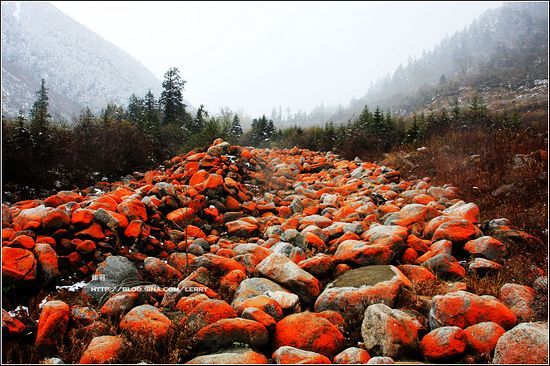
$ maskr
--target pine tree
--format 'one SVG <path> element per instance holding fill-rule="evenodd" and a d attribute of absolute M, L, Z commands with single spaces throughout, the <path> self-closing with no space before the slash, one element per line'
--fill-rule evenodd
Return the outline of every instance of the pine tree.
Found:
<path fill-rule="evenodd" d="M 40 90 L 37 91 L 36 94 L 37 99 L 33 105 L 31 112 L 31 131 L 34 136 L 45 134 L 49 126 L 49 120 L 51 117 L 48 111 L 49 101 L 47 92 L 48 90 L 45 85 L 45 80 L 42 78 Z"/>
<path fill-rule="evenodd" d="M 240 120 L 237 114 L 235 114 L 233 119 L 230 131 L 230 134 L 236 138 L 240 138 L 242 136 L 243 132 L 242 127 L 240 123 Z"/>
<path fill-rule="evenodd" d="M 265 130 L 266 139 L 270 140 L 273 135 L 276 131 L 273 120 L 269 120 L 267 124 L 266 131 Z"/>
<path fill-rule="evenodd" d="M 209 113 L 205 110 L 204 105 L 201 104 L 197 112 L 195 117 L 187 128 L 189 135 L 193 135 L 198 133 L 204 129 L 205 127 L 206 122 L 206 118 L 208 118 Z"/>
<path fill-rule="evenodd" d="M 127 119 L 131 122 L 138 126 L 139 130 L 142 131 L 144 130 L 144 100 L 139 98 L 133 93 L 129 99 L 127 111 Z"/>
<path fill-rule="evenodd" d="M 181 123 L 184 117 L 185 109 L 186 106 L 183 101 L 182 91 L 186 82 L 187 81 L 182 80 L 179 74 L 179 69 L 175 67 L 172 67 L 165 73 L 162 85 L 163 89 L 159 102 L 163 109 L 163 124 L 177 123 Z"/>
<path fill-rule="evenodd" d="M 123 107 L 112 103 L 108 103 L 105 109 L 102 110 L 101 117 L 104 127 L 106 127 L 115 122 L 120 123 L 124 118 L 125 113 Z"/>
<path fill-rule="evenodd" d="M 150 90 L 145 96 L 143 102 L 143 125 L 144 131 L 153 141 L 157 141 L 160 131 L 159 111 L 157 102 L 154 96 Z"/>
<path fill-rule="evenodd" d="M 408 129 L 405 138 L 405 142 L 408 143 L 412 143 L 416 142 L 419 137 L 419 125 L 417 119 L 417 115 L 413 113 L 413 122 L 412 126 Z"/>

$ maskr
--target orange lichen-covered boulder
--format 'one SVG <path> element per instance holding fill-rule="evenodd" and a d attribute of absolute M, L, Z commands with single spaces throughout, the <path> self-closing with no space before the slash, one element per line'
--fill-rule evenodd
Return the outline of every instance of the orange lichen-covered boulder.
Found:
<path fill-rule="evenodd" d="M 310 303 L 314 302 L 320 291 L 319 281 L 313 276 L 302 269 L 283 254 L 273 253 L 262 261 L 256 268 L 256 271 L 263 276 L 269 278 L 274 281 L 296 293 L 305 303 Z"/>
<path fill-rule="evenodd" d="M 77 208 L 76 210 L 72 211 L 71 216 L 71 224 L 76 226 L 79 227 L 83 227 L 87 226 L 91 224 L 94 218 L 94 210 L 93 210 L 86 208 Z"/>
<path fill-rule="evenodd" d="M 500 337 L 497 343 L 494 354 L 493 363 L 498 364 L 548 364 L 548 348 L 549 336 L 547 323 L 521 323 Z"/>
<path fill-rule="evenodd" d="M 147 213 L 145 205 L 140 201 L 136 199 L 130 199 L 122 202 L 117 206 L 117 211 L 127 217 L 129 221 L 136 220 L 147 221 Z"/>
<path fill-rule="evenodd" d="M 144 261 L 144 270 L 150 277 L 154 278 L 161 283 L 172 283 L 182 279 L 183 275 L 178 270 L 161 260 L 157 258 L 153 257 L 147 257 Z"/>
<path fill-rule="evenodd" d="M 490 354 L 494 349 L 499 339 L 505 332 L 504 328 L 497 324 L 492 322 L 483 322 L 466 328 L 464 331 L 468 348 L 479 354 Z"/>
<path fill-rule="evenodd" d="M 20 281 L 31 281 L 36 279 L 37 275 L 37 262 L 33 253 L 26 249 L 7 247 L 2 247 L 2 279 L 8 283 Z"/>
<path fill-rule="evenodd" d="M 298 263 L 301 268 L 307 272 L 319 278 L 329 276 L 332 271 L 336 265 L 336 263 L 333 257 L 325 254 L 320 253 L 315 256 L 304 260 Z"/>
<path fill-rule="evenodd" d="M 118 318 L 126 314 L 130 310 L 132 309 L 139 296 L 139 293 L 134 291 L 129 291 L 125 292 L 122 292 L 115 294 L 108 299 L 103 305 L 100 310 L 100 314 L 109 317 L 113 317 Z"/>
<path fill-rule="evenodd" d="M 165 342 L 169 340 L 173 334 L 174 328 L 170 319 L 160 312 L 156 307 L 149 305 L 141 305 L 130 310 L 124 317 L 120 323 L 120 329 L 127 334 L 132 339 L 138 339 L 143 338 L 157 342 Z"/>
<path fill-rule="evenodd" d="M 201 302 L 194 307 L 188 314 L 187 317 L 182 318 L 180 324 L 185 326 L 186 331 L 190 334 L 194 334 L 206 326 L 214 323 L 221 319 L 234 318 L 238 315 L 229 304 L 222 300 L 216 300 L 210 299 Z"/>
<path fill-rule="evenodd" d="M 457 326 L 463 329 L 472 325 L 483 322 L 492 321 L 502 326 L 503 328 L 508 329 L 516 324 L 516 316 L 510 309 L 493 297 L 488 295 L 480 296 L 464 291 L 457 291 L 443 295 L 438 295 L 433 297 L 432 306 L 429 316 L 430 328 L 435 328 L 443 326 Z"/>
<path fill-rule="evenodd" d="M 532 287 L 517 284 L 507 283 L 501 288 L 499 298 L 505 305 L 509 307 L 516 316 L 518 320 L 522 322 L 527 321 L 531 321 L 534 317 L 535 312 L 534 308 L 535 300 L 535 292 Z"/>
<path fill-rule="evenodd" d="M 389 264 L 393 258 L 395 254 L 389 246 L 381 245 L 368 245 L 366 242 L 357 240 L 346 240 L 339 245 L 334 257 L 335 261 L 339 263 L 348 263 L 361 266 L 374 265 Z"/>
<path fill-rule="evenodd" d="M 332 357 L 337 354 L 343 349 L 344 343 L 344 337 L 340 331 L 336 327 L 336 326 L 326 319 L 314 313 L 306 312 L 289 315 L 277 323 L 273 340 L 275 349 L 286 345 L 322 354 L 328 357 Z"/>
<path fill-rule="evenodd" d="M 435 281 L 436 279 L 435 275 L 432 272 L 425 268 L 420 266 L 405 264 L 407 265 L 401 265 L 397 267 L 412 283 L 420 284 L 421 283 L 429 283 Z"/>
<path fill-rule="evenodd" d="M 366 364 L 371 358 L 369 354 L 366 350 L 356 347 L 349 347 L 334 357 L 333 362 L 336 364 Z"/>
<path fill-rule="evenodd" d="M 123 354 L 127 347 L 126 343 L 122 337 L 118 336 L 105 335 L 93 338 L 89 345 L 83 353 L 79 361 L 80 364 L 97 364 L 116 363 L 120 362 Z"/>
<path fill-rule="evenodd" d="M 267 364 L 268 360 L 264 355 L 247 347 L 238 346 L 231 348 L 222 350 L 217 353 L 196 357 L 185 363 L 188 364 L 221 364 L 225 365 L 230 364 Z"/>
<path fill-rule="evenodd" d="M 488 236 L 483 236 L 474 240 L 470 240 L 465 244 L 463 249 L 473 255 L 477 257 L 481 257 L 489 260 L 498 262 L 502 262 L 505 257 L 507 253 L 507 249 L 505 245 L 499 240 L 495 238 Z"/>
<path fill-rule="evenodd" d="M 421 325 L 416 318 L 402 311 L 396 309 L 392 309 L 383 304 L 375 304 L 369 306 L 365 312 L 361 328 L 361 333 L 366 350 L 376 350 L 383 356 L 395 358 L 410 353 L 415 353 L 418 348 L 418 332 L 421 328 Z"/>
<path fill-rule="evenodd" d="M 55 251 L 49 244 L 37 243 L 34 249 L 38 265 L 38 271 L 39 277 L 47 283 L 60 275 L 58 261 L 58 259 Z"/>
<path fill-rule="evenodd" d="M 453 326 L 448 326 L 434 329 L 423 338 L 420 345 L 422 353 L 429 361 L 441 361 L 454 359 L 462 355 L 466 349 L 466 337 L 463 330 L 461 328 Z"/>
<path fill-rule="evenodd" d="M 35 240 L 31 237 L 27 235 L 17 235 L 12 241 L 7 244 L 8 246 L 13 247 L 21 248 L 29 250 L 33 250 L 33 249 L 35 245 Z"/>
<path fill-rule="evenodd" d="M 227 222 L 226 225 L 229 234 L 234 234 L 243 233 L 250 234 L 259 229 L 259 225 L 257 220 L 253 217 L 246 217 L 233 221 Z"/>
<path fill-rule="evenodd" d="M 266 345 L 268 341 L 268 333 L 265 327 L 261 324 L 255 321 L 239 318 L 232 318 L 228 319 L 222 319 L 201 329 L 195 336 L 196 345 L 199 349 L 212 350 L 216 350 L 233 345 L 234 342 L 247 344 L 253 347 L 262 347 Z"/>
<path fill-rule="evenodd" d="M 242 319 L 249 319 L 258 322 L 264 326 L 270 334 L 274 331 L 277 321 L 270 315 L 259 309 L 255 307 L 249 307 L 245 308 L 241 315 Z"/>
<path fill-rule="evenodd" d="M 25 330 L 25 325 L 20 321 L 14 317 L 6 310 L 2 309 L 2 330 L 4 334 L 9 335 L 19 335 Z"/>
<path fill-rule="evenodd" d="M 263 311 L 273 317 L 277 321 L 281 319 L 283 315 L 283 311 L 279 303 L 275 300 L 265 295 L 259 295 L 245 300 L 237 306 L 237 313 L 241 314 L 244 309 L 252 307 L 253 308 L 257 308 Z"/>
<path fill-rule="evenodd" d="M 174 223 L 182 228 L 191 223 L 194 218 L 195 212 L 192 208 L 187 207 L 181 208 L 175 210 L 171 212 L 166 216 L 167 220 Z"/>
<path fill-rule="evenodd" d="M 331 364 L 330 359 L 325 356 L 318 353 L 300 349 L 294 347 L 288 346 L 282 346 L 273 353 L 272 358 L 276 364 Z"/>
<path fill-rule="evenodd" d="M 426 260 L 422 264 L 422 266 L 428 269 L 439 277 L 447 279 L 461 278 L 465 276 L 466 271 L 454 257 L 450 255 L 446 254 L 438 254 Z"/>
<path fill-rule="evenodd" d="M 462 242 L 476 238 L 482 236 L 481 231 L 474 226 L 470 221 L 463 219 L 458 219 L 445 222 L 436 229 L 433 235 L 432 240 L 433 241 L 444 239 L 454 242 Z"/>
<path fill-rule="evenodd" d="M 393 266 L 381 265 L 373 265 L 347 271 L 326 286 L 324 290 L 315 302 L 315 311 L 320 312 L 324 310 L 332 310 L 337 311 L 344 315 L 348 319 L 362 319 L 364 313 L 367 307 L 372 304 L 381 303 L 391 306 L 394 305 L 398 295 L 402 286 L 409 287 L 413 285 L 400 270 Z"/>
<path fill-rule="evenodd" d="M 45 303 L 40 314 L 35 345 L 40 349 L 44 349 L 54 347 L 60 344 L 66 332 L 70 315 L 70 308 L 64 301 L 54 300 Z"/>

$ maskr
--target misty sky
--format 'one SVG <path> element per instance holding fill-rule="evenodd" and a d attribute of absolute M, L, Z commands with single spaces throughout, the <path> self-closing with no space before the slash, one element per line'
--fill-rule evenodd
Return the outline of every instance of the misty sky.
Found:
<path fill-rule="evenodd" d="M 161 79 L 165 71 L 171 66 L 177 66 L 187 83 L 183 96 L 195 106 L 203 103 L 209 111 L 217 113 L 223 105 L 235 110 L 244 109 L 247 114 L 256 115 L 263 113 L 269 114 L 274 106 L 290 107 L 294 111 L 299 109 L 308 111 L 323 102 L 327 105 L 347 104 L 352 97 L 360 97 L 365 94 L 371 82 L 394 70 L 401 63 L 406 63 L 409 55 L 418 56 L 425 50 L 431 50 L 443 36 L 461 30 L 484 11 L 499 6 L 501 2 L 420 2 L 416 3 L 402 2 L 295 2 L 291 3 L 257 2 L 211 3 L 175 2 L 51 2 L 59 9 L 132 55 Z"/>

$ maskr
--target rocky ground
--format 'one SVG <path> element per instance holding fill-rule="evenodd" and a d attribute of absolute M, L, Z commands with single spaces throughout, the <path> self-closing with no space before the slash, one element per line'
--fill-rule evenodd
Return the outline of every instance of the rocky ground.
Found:
<path fill-rule="evenodd" d="M 428 179 L 401 181 L 399 172 L 385 166 L 295 148 L 288 150 L 243 148 L 218 140 L 205 152 L 192 152 L 174 158 L 158 170 L 131 174 L 118 183 L 102 182 L 79 192 L 62 191 L 43 200 L 30 200 L 2 206 L 2 264 L 3 298 L 2 321 L 3 362 L 96 363 L 116 362 L 225 363 L 365 363 L 421 362 L 548 363 L 548 328 L 545 315 L 536 309 L 546 308 L 547 280 L 545 269 L 537 268 L 529 286 L 513 283 L 503 284 L 495 298 L 468 286 L 470 278 L 491 278 L 506 268 L 510 250 L 540 244 L 539 239 L 517 229 L 504 217 L 479 223 L 480 211 L 475 204 L 461 201 L 454 186 L 433 186 Z"/>

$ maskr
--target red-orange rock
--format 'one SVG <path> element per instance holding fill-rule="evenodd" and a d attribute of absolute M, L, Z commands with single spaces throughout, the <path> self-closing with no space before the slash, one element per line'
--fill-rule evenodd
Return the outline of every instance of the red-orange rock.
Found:
<path fill-rule="evenodd" d="M 93 212 L 92 210 L 79 208 L 74 211 L 73 212 L 71 218 L 71 223 L 76 226 L 82 227 L 87 226 L 92 223 L 93 219 Z"/>
<path fill-rule="evenodd" d="M 45 214 L 42 220 L 42 228 L 45 230 L 54 230 L 70 225 L 70 218 L 69 214 L 65 211 L 60 209 L 52 209 Z"/>
<path fill-rule="evenodd" d="M 15 318 L 11 316 L 9 312 L 3 309 L 2 310 L 2 330 L 4 334 L 11 335 L 19 335 L 25 330 L 25 326 L 22 322 Z"/>
<path fill-rule="evenodd" d="M 182 279 L 183 275 L 179 271 L 163 261 L 157 258 L 153 257 L 149 257 L 144 260 L 144 269 L 147 274 L 151 277 L 162 283 L 172 283 Z"/>
<path fill-rule="evenodd" d="M 300 349 L 294 347 L 288 346 L 282 346 L 273 353 L 272 357 L 276 364 L 331 364 L 330 359 L 325 356 L 318 353 Z"/>
<path fill-rule="evenodd" d="M 134 291 L 128 291 L 126 292 L 122 292 L 115 294 L 108 299 L 103 305 L 100 310 L 100 314 L 109 317 L 113 317 L 118 318 L 126 314 L 130 310 L 132 309 L 135 303 L 139 297 L 139 293 Z"/>
<path fill-rule="evenodd" d="M 8 246 L 13 247 L 21 248 L 29 250 L 33 249 L 35 245 L 35 240 L 31 237 L 27 235 L 17 235 L 12 241 L 8 243 Z"/>
<path fill-rule="evenodd" d="M 76 233 L 75 236 L 80 237 L 87 237 L 98 240 L 102 240 L 106 237 L 101 227 L 98 222 L 93 222 L 92 225 L 87 228 Z"/>
<path fill-rule="evenodd" d="M 436 279 L 435 275 L 427 269 L 423 267 L 414 265 L 410 265 L 401 265 L 397 267 L 411 282 L 420 284 L 421 283 L 429 283 L 435 281 Z"/>
<path fill-rule="evenodd" d="M 236 318 L 222 319 L 201 329 L 195 336 L 196 346 L 200 349 L 213 350 L 222 349 L 236 342 L 247 344 L 253 347 L 262 347 L 266 345 L 268 341 L 268 334 L 266 328 L 258 322 L 246 319 Z"/>
<path fill-rule="evenodd" d="M 237 346 L 229 349 L 225 349 L 219 352 L 213 354 L 196 357 L 185 364 L 220 364 L 224 365 L 229 364 L 267 364 L 268 360 L 264 355 L 247 347 Z"/>
<path fill-rule="evenodd" d="M 446 326 L 433 330 L 425 336 L 420 343 L 421 351 L 426 358 L 431 361 L 441 361 L 454 359 L 462 355 L 466 349 L 466 337 L 463 330 L 461 328 L 454 326 Z"/>
<path fill-rule="evenodd" d="M 275 333 L 273 337 L 274 347 L 277 348 L 284 346 L 290 346 L 322 354 L 328 357 L 332 357 L 341 351 L 344 345 L 344 337 L 333 323 L 313 313 L 306 312 L 289 315 L 277 323 Z"/>
<path fill-rule="evenodd" d="M 8 283 L 12 283 L 18 281 L 31 281 L 36 279 L 37 273 L 37 263 L 33 253 L 25 249 L 8 247 L 2 247 L 2 279 Z"/>
<path fill-rule="evenodd" d="M 549 339 L 547 323 L 522 323 L 507 332 L 499 338 L 494 354 L 493 363 L 498 364 L 548 364 L 548 347 Z"/>
<path fill-rule="evenodd" d="M 255 231 L 259 229 L 259 225 L 255 217 L 245 217 L 240 219 L 233 221 L 228 222 L 225 224 L 228 230 L 228 233 L 231 234 L 245 233 L 250 234 Z"/>
<path fill-rule="evenodd" d="M 206 326 L 214 323 L 221 319 L 234 318 L 238 315 L 233 308 L 223 300 L 215 300 L 209 299 L 199 303 L 190 311 L 186 317 L 182 318 L 180 325 L 184 326 L 186 331 L 191 335 L 196 333 Z"/>
<path fill-rule="evenodd" d="M 366 364 L 371 358 L 369 354 L 366 350 L 360 348 L 354 347 L 349 347 L 334 357 L 333 362 L 336 364 Z"/>
<path fill-rule="evenodd" d="M 186 225 L 190 224 L 194 218 L 195 213 L 194 210 L 188 207 L 180 208 L 173 211 L 169 213 L 166 217 L 169 222 L 173 222 L 181 228 L 184 229 Z"/>
<path fill-rule="evenodd" d="M 78 252 L 83 255 L 92 254 L 96 249 L 96 243 L 91 240 L 84 240 L 77 245 L 75 249 Z"/>
<path fill-rule="evenodd" d="M 370 305 L 365 312 L 361 328 L 361 332 L 364 347 L 369 351 L 375 351 L 383 356 L 395 358 L 411 352 L 415 352 L 418 347 L 418 332 L 421 328 L 421 325 L 415 317 L 403 311 L 390 308 L 382 303 Z"/>
<path fill-rule="evenodd" d="M 140 201 L 136 199 L 126 200 L 117 205 L 117 211 L 127 217 L 129 221 L 136 220 L 147 221 L 147 213 L 145 205 Z"/>
<path fill-rule="evenodd" d="M 473 351 L 479 354 L 490 354 L 494 349 L 499 339 L 505 332 L 504 328 L 497 324 L 492 322 L 482 322 L 469 327 L 464 330 L 467 346 Z"/>
<path fill-rule="evenodd" d="M 173 336 L 174 328 L 170 319 L 163 314 L 156 308 L 150 305 L 141 305 L 130 310 L 124 317 L 120 323 L 120 329 L 128 335 L 131 339 L 145 339 L 156 342 L 166 342 Z"/>
<path fill-rule="evenodd" d="M 275 328 L 277 321 L 270 315 L 259 309 L 255 307 L 249 307 L 244 309 L 241 315 L 242 319 L 249 319 L 257 322 L 263 325 L 268 331 L 268 332 L 272 333 Z"/>
<path fill-rule="evenodd" d="M 494 297 L 486 295 L 480 296 L 464 291 L 457 291 L 442 296 L 438 295 L 433 297 L 432 306 L 430 313 L 430 326 L 433 328 L 444 326 L 457 326 L 464 329 L 465 328 L 478 323 L 490 321 L 498 324 L 507 329 L 511 328 L 516 322 L 516 316 L 512 311 Z"/>
<path fill-rule="evenodd" d="M 124 235 L 129 238 L 145 240 L 149 237 L 151 227 L 140 220 L 134 220 L 129 223 L 124 232 Z"/>
<path fill-rule="evenodd" d="M 458 219 L 445 222 L 436 229 L 432 237 L 432 241 L 436 241 L 441 239 L 445 239 L 454 242 L 464 242 L 475 238 L 481 236 L 481 231 L 474 226 L 470 221 L 463 219 Z"/>
<path fill-rule="evenodd" d="M 37 260 L 39 277 L 47 283 L 60 275 L 57 255 L 54 249 L 48 244 L 39 243 L 34 247 L 34 251 Z"/>
<path fill-rule="evenodd" d="M 407 248 L 402 254 L 400 259 L 402 263 L 407 264 L 414 264 L 417 259 L 418 259 L 418 255 L 416 251 L 415 250 L 411 248 Z"/>
<path fill-rule="evenodd" d="M 279 303 L 275 300 L 265 295 L 261 295 L 252 297 L 240 303 L 236 308 L 238 314 L 241 314 L 245 309 L 250 307 L 259 309 L 263 311 L 273 317 L 277 321 L 281 319 L 283 315 L 283 311 Z"/>
<path fill-rule="evenodd" d="M 123 338 L 119 336 L 103 335 L 105 336 L 94 337 L 80 358 L 79 364 L 96 364 L 117 363 L 122 361 L 122 357 L 127 345 Z"/>
<path fill-rule="evenodd" d="M 291 290 L 299 296 L 304 302 L 309 303 L 314 302 L 320 291 L 320 285 L 318 280 L 313 276 L 302 269 L 283 254 L 274 253 L 267 257 L 256 267 L 256 271 L 263 276 L 269 278 L 283 286 Z"/>
<path fill-rule="evenodd" d="M 55 300 L 53 301 L 49 301 L 45 303 L 40 314 L 35 345 L 40 349 L 50 348 L 60 344 L 66 332 L 69 320 L 70 312 L 69 306 L 62 301 Z"/>

